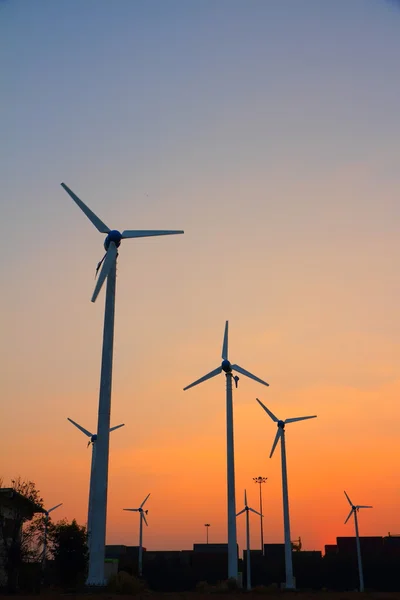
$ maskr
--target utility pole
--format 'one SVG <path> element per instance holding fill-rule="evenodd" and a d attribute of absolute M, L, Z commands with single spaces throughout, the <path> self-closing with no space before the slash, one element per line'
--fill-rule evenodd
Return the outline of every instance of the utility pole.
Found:
<path fill-rule="evenodd" d="M 263 515 L 262 504 L 262 484 L 267 482 L 268 477 L 264 477 L 260 476 L 258 477 L 253 477 L 253 481 L 257 484 L 259 484 L 259 488 L 260 508 L 260 515 L 262 515 Z M 263 528 L 263 517 L 261 516 L 260 519 L 260 528 L 261 546 L 262 554 L 264 557 L 264 549 Z"/>
<path fill-rule="evenodd" d="M 206 528 L 206 542 L 208 545 L 209 541 L 209 529 L 210 525 L 211 524 L 207 523 L 204 525 Z"/>

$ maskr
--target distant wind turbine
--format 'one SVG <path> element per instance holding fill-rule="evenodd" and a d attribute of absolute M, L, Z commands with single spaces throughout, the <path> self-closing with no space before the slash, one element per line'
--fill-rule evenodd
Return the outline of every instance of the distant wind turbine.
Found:
<path fill-rule="evenodd" d="M 226 379 L 226 408 L 227 430 L 227 483 L 228 525 L 228 578 L 238 579 L 237 540 L 235 489 L 234 446 L 233 417 L 232 377 L 235 381 L 236 388 L 238 384 L 239 377 L 233 375 L 232 371 L 235 371 L 266 386 L 270 385 L 269 384 L 236 364 L 231 364 L 228 358 L 228 321 L 226 321 L 222 351 L 222 362 L 220 366 L 183 389 L 187 390 L 223 372 L 225 373 Z"/>
<path fill-rule="evenodd" d="M 247 566 L 246 570 L 247 572 L 246 583 L 246 587 L 249 592 L 251 589 L 251 571 L 250 548 L 250 528 L 249 511 L 250 511 L 259 516 L 263 519 L 263 515 L 254 509 L 249 507 L 247 504 L 247 494 L 245 489 L 244 496 L 244 501 L 245 505 L 244 509 L 239 512 L 236 516 L 246 513 L 246 534 L 247 556 L 247 562 L 246 560 Z"/>
<path fill-rule="evenodd" d="M 359 576 L 360 592 L 364 592 L 364 581 L 362 564 L 360 544 L 359 536 L 358 521 L 357 514 L 360 508 L 373 508 L 372 506 L 362 505 L 353 505 L 353 504 L 345 490 L 344 493 L 351 507 L 350 513 L 349 514 L 345 521 L 345 525 L 352 515 L 353 513 L 354 517 L 356 540 L 357 555 Z"/>
<path fill-rule="evenodd" d="M 97 434 L 93 434 L 77 423 L 71 419 L 67 418 L 69 422 L 70 422 L 77 428 L 85 435 L 89 438 L 87 446 L 92 445 L 92 453 L 91 466 L 89 488 L 88 510 L 87 525 L 87 543 L 90 553 L 90 548 L 92 525 L 92 510 L 95 478 L 94 474 L 95 470 L 96 458 Z M 109 429 L 110 433 L 111 432 L 124 426 L 124 424 L 120 424 Z"/>
<path fill-rule="evenodd" d="M 57 505 L 44 512 L 45 516 L 44 523 L 44 533 L 43 544 L 42 565 L 42 571 L 44 575 L 44 573 L 46 561 L 47 547 L 47 539 L 48 531 L 49 515 L 50 513 L 55 510 L 63 504 L 61 503 Z"/>
<path fill-rule="evenodd" d="M 290 533 L 289 501 L 288 494 L 285 436 L 285 426 L 286 424 L 309 419 L 316 418 L 316 415 L 303 417 L 289 418 L 283 421 L 278 419 L 258 398 L 257 401 L 270 417 L 277 425 L 278 429 L 270 454 L 271 459 L 280 438 L 281 442 L 282 487 L 283 505 L 284 529 L 285 553 L 285 568 L 286 580 L 285 589 L 295 589 L 295 582 L 293 574 L 292 553 L 292 549 Z"/>
<path fill-rule="evenodd" d="M 104 571 L 106 532 L 108 478 L 109 448 L 109 438 L 111 402 L 113 355 L 116 273 L 118 250 L 123 239 L 176 234 L 185 233 L 181 230 L 125 230 L 121 232 L 117 230 L 111 230 L 69 187 L 64 183 L 60 184 L 101 234 L 106 234 L 104 245 L 106 253 L 97 266 L 96 272 L 100 271 L 91 301 L 95 301 L 107 278 L 104 320 L 102 356 L 97 432 L 98 434 L 96 468 L 94 475 L 94 489 L 92 513 L 92 530 L 88 574 L 86 582 L 87 586 L 104 586 L 106 582 Z"/>
<path fill-rule="evenodd" d="M 148 510 L 144 510 L 143 507 L 150 495 L 150 492 L 141 504 L 139 508 L 128 508 L 122 509 L 126 511 L 139 512 L 140 523 L 139 528 L 139 546 L 138 569 L 138 573 L 140 578 L 142 576 L 143 566 L 142 568 L 143 560 L 143 521 L 148 527 L 148 524 L 145 516 L 148 512 Z"/>

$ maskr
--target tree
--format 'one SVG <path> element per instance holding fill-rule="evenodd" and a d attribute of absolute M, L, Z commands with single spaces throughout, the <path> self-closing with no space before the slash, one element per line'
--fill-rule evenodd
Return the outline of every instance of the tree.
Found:
<path fill-rule="evenodd" d="M 55 573 L 59 584 L 65 588 L 75 588 L 85 581 L 88 562 L 87 533 L 85 527 L 78 524 L 75 519 L 70 524 L 66 519 L 52 525 L 49 531 L 49 539 L 51 543 L 51 551 L 53 556 Z"/>
<path fill-rule="evenodd" d="M 9 591 L 16 591 L 18 583 L 18 576 L 22 563 L 37 560 L 40 550 L 42 523 L 42 516 L 31 519 L 32 515 L 21 502 L 11 502 L 0 516 L 0 540 L 2 548 L 2 559 L 6 580 L 6 584 Z M 25 480 L 19 477 L 11 482 L 11 488 L 32 503 L 32 510 L 36 507 L 43 508 L 43 501 L 34 482 Z M 0 479 L 0 488 L 4 480 Z"/>

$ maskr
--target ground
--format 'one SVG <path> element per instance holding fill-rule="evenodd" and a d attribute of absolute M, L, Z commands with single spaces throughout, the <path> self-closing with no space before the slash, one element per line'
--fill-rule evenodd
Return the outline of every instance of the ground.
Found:
<path fill-rule="evenodd" d="M 361 594 L 357 592 L 323 592 L 319 591 L 313 592 L 272 592 L 268 591 L 263 593 L 250 592 L 251 600 L 282 600 L 285 598 L 293 598 L 293 600 L 400 600 L 400 592 L 366 592 Z M 172 593 L 165 593 L 152 592 L 134 596 L 136 600 L 149 600 L 149 596 L 154 600 L 201 600 L 205 595 L 210 600 L 244 600 L 243 596 L 248 594 L 244 592 L 236 593 L 212 593 L 212 594 L 192 592 Z M 93 594 L 67 594 L 44 592 L 41 596 L 46 600 L 60 600 L 61 597 L 65 597 L 69 600 L 132 600 L 133 596 L 131 595 L 109 594 L 105 593 Z M 33 596 L 13 595 L 15 596 L 2 596 L 2 598 L 12 600 L 32 600 Z"/>

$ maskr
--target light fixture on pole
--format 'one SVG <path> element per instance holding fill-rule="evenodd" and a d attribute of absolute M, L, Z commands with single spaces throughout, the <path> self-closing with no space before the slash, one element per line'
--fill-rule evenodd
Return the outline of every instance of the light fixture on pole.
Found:
<path fill-rule="evenodd" d="M 253 481 L 257 484 L 259 484 L 259 488 L 260 508 L 260 529 L 261 549 L 263 556 L 264 554 L 264 549 L 263 528 L 263 520 L 262 513 L 263 515 L 262 504 L 262 484 L 267 482 L 268 477 L 264 477 L 260 476 L 258 477 L 253 477 Z"/>

